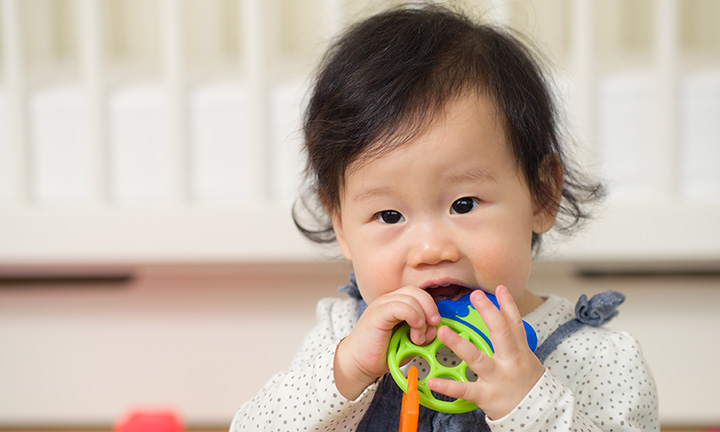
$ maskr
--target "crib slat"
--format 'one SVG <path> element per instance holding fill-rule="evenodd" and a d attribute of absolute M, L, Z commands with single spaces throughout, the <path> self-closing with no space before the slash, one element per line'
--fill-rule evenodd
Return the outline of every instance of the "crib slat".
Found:
<path fill-rule="evenodd" d="M 249 202 L 266 202 L 270 196 L 268 176 L 270 164 L 266 149 L 267 137 L 267 83 L 265 75 L 267 74 L 266 44 L 263 23 L 265 19 L 265 2 L 261 0 L 243 0 L 240 9 L 241 17 L 240 22 L 242 27 L 240 32 L 243 61 L 244 76 L 247 89 L 248 122 L 250 129 L 246 135 L 248 142 L 243 144 L 249 146 L 252 163 L 246 166 L 252 171 L 250 176 L 255 182 L 250 192 Z"/>
<path fill-rule="evenodd" d="M 594 120 L 596 111 L 594 90 L 597 80 L 596 74 L 594 34 L 595 30 L 593 15 L 593 0 L 577 0 L 570 3 L 572 20 L 571 39 L 571 53 L 573 64 L 575 87 L 574 91 L 575 101 L 574 118 L 572 122 L 575 126 L 573 133 L 578 143 L 590 143 L 594 142 L 596 124 Z M 582 145 L 578 157 L 580 166 L 591 166 L 596 152 L 588 145 Z"/>
<path fill-rule="evenodd" d="M 178 204 L 189 203 L 188 151 L 187 146 L 186 127 L 187 123 L 184 72 L 182 9 L 183 2 L 176 0 L 163 0 L 161 4 L 161 50 L 163 54 L 163 64 L 167 105 L 168 139 L 170 144 L 172 161 L 171 166 L 172 171 L 173 199 Z"/>
<path fill-rule="evenodd" d="M 94 172 L 94 189 L 93 194 L 98 203 L 107 203 L 109 198 L 108 163 L 107 144 L 105 138 L 107 127 L 106 119 L 104 115 L 104 94 L 102 40 L 100 17 L 100 3 L 96 0 L 78 0 L 77 6 L 80 37 L 79 37 L 82 77 L 87 100 L 87 131 L 94 154 L 92 158 L 94 164 L 91 168 Z"/>
<path fill-rule="evenodd" d="M 22 35 L 20 9 L 20 0 L 2 0 L 1 4 L 3 53 L 5 64 L 5 84 L 8 134 L 7 134 L 9 150 L 12 162 L 9 167 L 13 171 L 8 180 L 13 181 L 14 196 L 13 200 L 21 207 L 31 204 L 30 193 L 30 172 L 28 148 L 26 101 L 26 85 L 22 44 Z"/>
<path fill-rule="evenodd" d="M 344 24 L 345 12 L 345 8 L 342 0 L 323 0 L 324 28 L 325 41 L 329 41 L 341 32 Z"/>
<path fill-rule="evenodd" d="M 656 3 L 655 30 L 654 38 L 655 46 L 655 57 L 657 72 L 657 81 L 656 88 L 658 101 L 656 110 L 657 124 L 663 129 L 657 135 L 658 141 L 655 164 L 654 183 L 658 194 L 658 198 L 667 202 L 678 195 L 678 157 L 677 144 L 678 128 L 677 121 L 678 113 L 677 46 L 678 33 L 676 20 L 677 12 L 677 0 L 661 0 Z"/>

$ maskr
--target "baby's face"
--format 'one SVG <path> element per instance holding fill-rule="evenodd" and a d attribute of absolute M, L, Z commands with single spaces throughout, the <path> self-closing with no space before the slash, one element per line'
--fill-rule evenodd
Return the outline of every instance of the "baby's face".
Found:
<path fill-rule="evenodd" d="M 509 150 L 504 131 L 491 99 L 473 94 L 450 102 L 427 131 L 390 153 L 360 164 L 352 165 L 346 174 L 339 212 L 332 219 L 342 253 L 352 262 L 361 292 L 367 303 L 409 284 L 427 290 L 437 301 L 443 298 L 458 298 L 471 290 L 480 289 L 493 294 L 498 284 L 507 285 L 524 314 L 522 298 L 531 269 L 531 241 L 533 232 L 541 233 L 550 229 L 554 222 L 554 216 L 536 208 L 525 180 Z"/>

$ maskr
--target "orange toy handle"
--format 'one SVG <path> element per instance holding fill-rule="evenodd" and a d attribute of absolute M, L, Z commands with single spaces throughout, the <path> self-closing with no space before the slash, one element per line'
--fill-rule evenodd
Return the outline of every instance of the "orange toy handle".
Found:
<path fill-rule="evenodd" d="M 408 377 L 407 392 L 404 393 L 402 400 L 402 408 L 399 428 L 399 432 L 416 432 L 418 423 L 419 411 L 419 397 L 417 389 L 418 375 L 418 370 L 415 366 L 411 366 L 408 371 Z"/>

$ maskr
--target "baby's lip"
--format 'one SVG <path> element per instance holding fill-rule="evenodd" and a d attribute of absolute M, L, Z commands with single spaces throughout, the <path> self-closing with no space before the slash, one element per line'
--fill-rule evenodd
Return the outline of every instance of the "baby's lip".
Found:
<path fill-rule="evenodd" d="M 432 285 L 425 288 L 425 291 L 428 292 L 436 303 L 442 300 L 448 299 L 454 301 L 456 301 L 474 290 L 463 285 L 452 283 L 444 283 L 446 284 Z"/>

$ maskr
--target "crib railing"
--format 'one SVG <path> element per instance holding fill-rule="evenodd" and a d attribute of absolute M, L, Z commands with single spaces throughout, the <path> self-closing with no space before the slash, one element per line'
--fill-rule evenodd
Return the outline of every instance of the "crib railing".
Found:
<path fill-rule="evenodd" d="M 0 1 L 0 261 L 8 263 L 187 260 L 315 260 L 319 254 L 296 234 L 289 212 L 303 166 L 299 120 L 312 69 L 331 37 L 348 24 L 393 2 L 337 0 L 4 0 Z M 720 232 L 714 226 L 720 215 L 720 3 L 710 0 L 563 0 L 465 1 L 467 9 L 497 23 L 521 30 L 549 55 L 563 108 L 582 162 L 607 182 L 612 193 L 596 224 L 552 257 L 563 260 L 720 259 Z"/>

